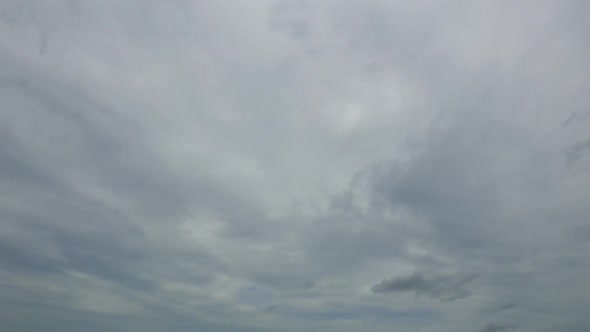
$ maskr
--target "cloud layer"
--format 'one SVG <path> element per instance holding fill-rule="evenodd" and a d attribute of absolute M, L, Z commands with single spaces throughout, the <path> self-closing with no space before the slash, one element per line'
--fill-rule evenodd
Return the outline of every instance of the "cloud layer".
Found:
<path fill-rule="evenodd" d="M 462 2 L 414 1 L 306 1 L 302 0 L 218 1 L 0 1 L 0 262 L 0 329 L 8 331 L 386 331 L 588 331 L 590 322 L 583 309 L 589 307 L 590 197 L 590 101 L 586 95 L 590 80 L 588 4 L 583 1 Z"/>

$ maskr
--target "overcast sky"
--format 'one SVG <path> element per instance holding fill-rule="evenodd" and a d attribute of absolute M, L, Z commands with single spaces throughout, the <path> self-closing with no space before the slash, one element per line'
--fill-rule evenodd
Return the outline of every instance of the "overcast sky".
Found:
<path fill-rule="evenodd" d="M 234 0 L 230 1 L 86 0 L 0 0 L 0 331 L 120 332 L 259 331 L 585 332 L 590 330 L 590 28 L 589 1 L 552 1 Z"/>

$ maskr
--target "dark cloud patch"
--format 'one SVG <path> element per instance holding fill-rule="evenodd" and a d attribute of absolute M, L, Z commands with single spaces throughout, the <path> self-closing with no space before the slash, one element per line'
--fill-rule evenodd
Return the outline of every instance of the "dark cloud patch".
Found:
<path fill-rule="evenodd" d="M 562 126 L 565 127 L 569 126 L 571 122 L 575 120 L 578 116 L 578 114 L 577 112 L 573 112 L 563 123 Z"/>
<path fill-rule="evenodd" d="M 495 332 L 506 331 L 516 329 L 520 328 L 519 327 L 518 325 L 502 324 L 494 323 L 492 323 L 485 326 L 481 329 L 480 328 L 479 332 Z"/>
<path fill-rule="evenodd" d="M 275 304 L 273 304 L 268 306 L 264 309 L 265 314 L 266 313 L 271 313 L 275 311 L 279 308 L 279 306 Z"/>
<path fill-rule="evenodd" d="M 458 274 L 454 275 L 444 274 L 433 274 L 429 275 L 421 272 L 417 272 L 407 276 L 399 276 L 381 281 L 379 284 L 374 285 L 371 289 L 376 294 L 404 293 L 408 292 L 413 293 L 417 296 L 425 296 L 443 301 L 452 301 L 464 298 L 470 296 L 471 292 L 465 287 L 480 275 L 474 274 Z"/>
<path fill-rule="evenodd" d="M 582 141 L 578 142 L 567 148 L 566 152 L 567 160 L 568 164 L 570 167 L 574 165 L 583 158 L 587 157 L 590 153 L 590 138 Z"/>
<path fill-rule="evenodd" d="M 502 305 L 501 305 L 496 308 L 497 311 L 504 311 L 513 309 L 517 307 L 518 306 L 514 303 L 507 303 Z"/>

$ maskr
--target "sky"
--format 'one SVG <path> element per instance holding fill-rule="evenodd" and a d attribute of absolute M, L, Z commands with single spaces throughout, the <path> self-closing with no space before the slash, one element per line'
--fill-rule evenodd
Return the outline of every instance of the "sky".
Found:
<path fill-rule="evenodd" d="M 258 331 L 579 332 L 590 330 L 590 109 L 590 26 L 588 1 L 562 1 L 230 0 L 212 1 L 166 0 L 0 0 L 0 319 L 0 330 L 10 332 L 65 331 L 164 332 L 204 331 L 237 332 Z"/>

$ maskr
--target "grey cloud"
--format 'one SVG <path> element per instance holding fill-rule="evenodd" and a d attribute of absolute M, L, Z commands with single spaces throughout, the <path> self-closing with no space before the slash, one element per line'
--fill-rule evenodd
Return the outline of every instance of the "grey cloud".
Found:
<path fill-rule="evenodd" d="M 2 327 L 8 330 L 24 331 L 28 332 L 43 331 L 49 326 L 63 326 L 63 331 L 73 332 L 82 330 L 96 332 L 105 330 L 138 332 L 143 331 L 152 332 L 177 331 L 188 332 L 196 329 L 209 331 L 238 332 L 271 331 L 264 328 L 256 328 L 227 323 L 221 323 L 213 321 L 206 321 L 196 322 L 195 317 L 188 314 L 176 315 L 176 319 L 170 320 L 159 312 L 155 312 L 148 317 L 139 317 L 135 315 L 89 312 L 73 309 L 56 310 L 56 308 L 34 305 L 14 305 L 13 308 L 18 309 L 26 319 L 18 319 L 6 311 L 0 313 L 2 320 Z M 69 322 L 64 325 L 64 321 Z"/>
<path fill-rule="evenodd" d="M 275 308 L 276 314 L 281 315 L 290 314 L 307 320 L 318 321 L 325 321 L 335 319 L 343 319 L 347 320 L 351 319 L 360 318 L 371 319 L 374 327 L 379 327 L 388 328 L 392 324 L 396 324 L 396 326 L 415 327 L 419 321 L 425 326 L 433 326 L 435 321 L 438 317 L 437 312 L 422 308 L 411 308 L 403 310 L 393 310 L 389 308 L 384 308 L 376 306 L 350 305 L 340 305 L 328 310 L 314 311 L 304 309 L 291 306 L 279 306 Z"/>
<path fill-rule="evenodd" d="M 295 0 L 283 0 L 275 3 L 271 10 L 270 26 L 275 29 L 286 32 L 289 37 L 295 40 L 305 39 L 308 38 L 311 32 L 310 11 L 311 9 L 307 1 Z"/>
<path fill-rule="evenodd" d="M 26 78 L 8 80 L 6 94 L 33 104 L 11 109 L 4 114 L 8 121 L 16 121 L 18 112 L 27 112 L 31 118 L 24 116 L 22 121 L 26 126 L 35 115 L 40 122 L 45 120 L 47 135 L 53 135 L 62 130 L 56 143 L 62 146 L 49 146 L 47 151 L 37 151 L 32 148 L 34 140 L 29 137 L 29 132 L 17 132 L 10 128 L 6 129 L 2 157 L 6 159 L 2 166 L 13 172 L 28 172 L 19 177 L 16 173 L 6 180 L 33 181 L 45 190 L 59 190 L 84 204 L 91 206 L 100 204 L 84 197 L 74 198 L 75 187 L 67 188 L 63 181 L 66 176 L 64 169 L 80 172 L 100 187 L 117 195 L 128 204 L 136 207 L 151 219 L 169 220 L 190 214 L 189 206 L 194 204 L 206 206 L 224 214 L 223 219 L 229 220 L 236 228 L 249 228 L 247 220 L 255 222 L 264 218 L 260 211 L 244 202 L 245 198 L 224 189 L 222 184 L 205 178 L 195 171 L 187 182 L 187 176 L 175 173 L 161 161 L 154 148 L 149 145 L 149 134 L 141 125 L 124 116 L 120 110 L 112 109 L 91 98 L 83 91 L 63 83 L 53 81 L 42 76 L 28 73 L 29 68 L 22 68 L 21 75 Z M 36 163 L 41 154 L 47 154 L 50 160 L 46 160 L 47 167 L 40 170 Z M 232 204 L 233 208 L 227 208 L 223 206 Z"/>
<path fill-rule="evenodd" d="M 276 309 L 280 307 L 279 306 L 274 304 L 272 305 L 270 305 L 264 309 L 264 312 L 269 313 L 274 312 L 272 311 L 278 310 Z"/>
<path fill-rule="evenodd" d="M 389 279 L 384 280 L 370 288 L 375 293 L 380 293 L 384 294 L 409 292 L 413 293 L 417 296 L 425 295 L 431 298 L 443 301 L 452 301 L 464 298 L 470 296 L 471 292 L 466 288 L 469 283 L 479 276 L 475 274 L 457 275 L 437 274 L 428 275 L 420 272 L 416 272 L 407 276 L 399 276 Z"/>
<path fill-rule="evenodd" d="M 579 310 L 588 306 L 586 257 L 590 192 L 587 178 L 588 56 L 585 2 L 526 1 L 499 6 L 491 2 L 383 1 L 259 1 L 255 2 L 165 1 L 56 1 L 47 6 L 35 1 L 0 1 L 0 253 L 0 330 L 222 331 L 305 330 L 345 331 L 436 330 L 467 331 L 489 322 L 514 322 L 533 331 L 587 331 L 588 319 Z M 387 279 L 373 286 L 372 293 L 415 297 L 366 295 L 365 285 L 388 271 L 420 271 Z M 501 331 L 518 326 L 498 323 L 482 327 L 483 332 Z M 470 273 L 447 273 L 441 271 L 481 271 L 482 278 Z"/>
<path fill-rule="evenodd" d="M 61 266 L 63 263 L 56 259 L 31 252 L 25 248 L 16 244 L 7 242 L 0 242 L 0 264 L 5 269 L 13 271 L 36 273 L 40 273 L 44 274 L 49 273 L 61 272 Z"/>
<path fill-rule="evenodd" d="M 404 234 L 412 232 L 405 230 L 403 226 L 399 227 L 387 223 L 375 215 L 357 215 L 348 212 L 341 214 L 330 214 L 317 220 L 313 226 L 306 231 L 307 235 L 303 239 L 306 244 L 305 249 L 309 255 L 309 261 L 313 267 L 325 273 L 324 267 L 328 266 L 334 270 L 347 270 L 356 268 L 360 265 L 374 259 L 403 255 Z"/>
<path fill-rule="evenodd" d="M 479 332 L 494 332 L 505 331 L 509 330 L 518 329 L 519 327 L 518 325 L 500 324 L 496 323 L 492 323 L 483 327 Z"/>
<path fill-rule="evenodd" d="M 578 114 L 577 112 L 573 112 L 563 123 L 563 127 L 565 127 L 569 126 L 571 122 L 575 120 L 578 116 Z"/>
<path fill-rule="evenodd" d="M 163 165 L 138 123 L 129 122 L 118 109 L 111 109 L 70 85 L 32 73 L 26 66 L 18 65 L 6 70 L 18 72 L 24 78 L 4 80 L 0 92 L 11 104 L 2 114 L 3 119 L 0 148 L 0 169 L 3 183 L 1 213 L 3 228 L 11 230 L 0 237 L 0 264 L 7 271 L 41 279 L 70 280 L 72 272 L 86 274 L 119 289 L 121 296 L 148 310 L 149 306 L 142 298 L 160 292 L 161 281 L 184 283 L 188 285 L 207 285 L 213 275 L 227 268 L 217 255 L 202 247 L 200 251 L 172 247 L 161 241 L 148 240 L 165 232 L 176 235 L 180 219 L 201 213 L 218 215 L 226 223 L 228 233 L 260 233 L 255 224 L 265 217 L 221 185 L 208 179 L 188 180 Z M 33 301 L 46 296 L 42 290 L 37 289 L 23 299 Z M 83 290 L 72 288 L 71 297 L 83 296 Z M 42 128 L 34 132 L 35 123 L 42 124 Z M 96 192 L 108 193 L 109 197 L 102 196 Z"/>
<path fill-rule="evenodd" d="M 576 163 L 582 158 L 590 154 L 589 149 L 590 151 L 590 138 L 585 140 L 578 142 L 571 146 L 567 148 L 566 153 L 568 165 L 572 166 Z"/>
<path fill-rule="evenodd" d="M 497 307 L 496 310 L 501 311 L 503 311 L 513 309 L 517 307 L 518 306 L 514 303 L 506 303 L 508 304 L 504 304 Z"/>
<path fill-rule="evenodd" d="M 125 224 L 124 220 L 119 220 L 122 225 L 114 224 L 117 220 L 110 220 L 104 215 L 95 211 L 63 206 L 55 205 L 50 207 L 57 210 L 50 218 L 44 220 L 33 217 L 27 220 L 22 218 L 22 214 L 18 217 L 3 212 L 3 217 L 7 225 L 13 224 L 33 238 L 15 239 L 8 238 L 2 242 L 1 264 L 10 270 L 20 270 L 35 276 L 53 275 L 67 278 L 67 271 L 81 272 L 125 287 L 143 292 L 155 292 L 159 283 L 152 277 L 160 275 L 159 269 L 163 267 L 154 265 L 154 258 L 150 253 L 151 248 L 146 245 L 144 237 L 140 231 Z M 90 224 L 81 228 L 71 225 L 48 224 L 52 218 L 83 218 Z M 57 253 L 43 253 L 47 244 L 56 249 Z M 158 266 L 158 270 L 149 270 Z"/>

